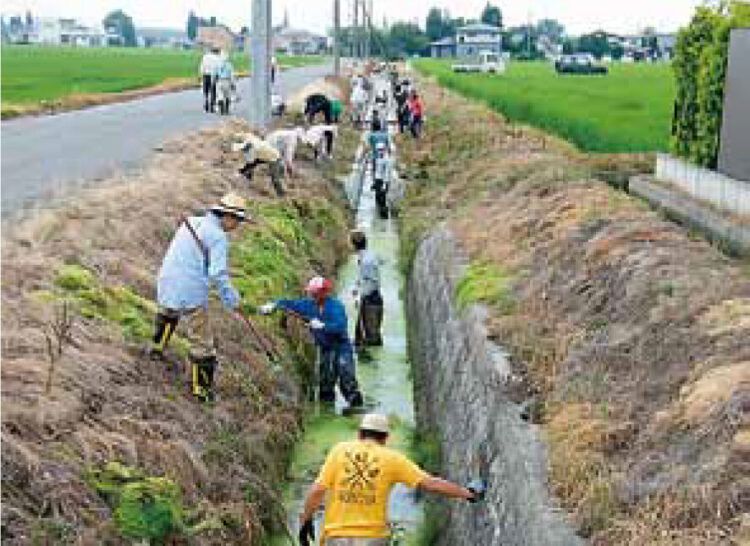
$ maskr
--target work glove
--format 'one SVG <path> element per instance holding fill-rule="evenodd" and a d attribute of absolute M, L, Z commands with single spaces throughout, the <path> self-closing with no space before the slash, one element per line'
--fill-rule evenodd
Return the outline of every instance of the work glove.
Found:
<path fill-rule="evenodd" d="M 312 519 L 308 519 L 308 520 L 304 522 L 300 528 L 298 536 L 299 540 L 301 546 L 311 546 L 314 541 L 314 527 Z"/>
<path fill-rule="evenodd" d="M 325 323 L 316 318 L 313 318 L 309 323 L 310 328 L 317 330 L 323 329 L 325 325 Z"/>
<path fill-rule="evenodd" d="M 474 480 L 467 484 L 466 488 L 475 495 L 471 498 L 466 501 L 473 503 L 479 502 L 484 500 L 486 492 L 487 487 L 485 482 L 481 480 Z"/>
<path fill-rule="evenodd" d="M 272 302 L 270 302 L 260 306 L 258 309 L 259 313 L 263 315 L 269 315 L 274 312 L 276 308 L 276 304 Z"/>

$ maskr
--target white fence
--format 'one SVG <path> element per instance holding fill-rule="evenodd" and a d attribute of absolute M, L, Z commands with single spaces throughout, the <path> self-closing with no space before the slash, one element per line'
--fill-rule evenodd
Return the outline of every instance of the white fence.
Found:
<path fill-rule="evenodd" d="M 750 216 L 750 182 L 739 181 L 714 171 L 693 165 L 681 159 L 665 154 L 657 154 L 656 179 L 673 184 L 697 199 L 709 202 L 718 207 L 732 213 Z"/>

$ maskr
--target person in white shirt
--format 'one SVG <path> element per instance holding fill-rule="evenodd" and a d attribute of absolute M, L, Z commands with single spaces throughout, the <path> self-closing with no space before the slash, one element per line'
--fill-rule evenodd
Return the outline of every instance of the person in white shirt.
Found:
<path fill-rule="evenodd" d="M 216 47 L 205 52 L 200 65 L 200 70 L 203 80 L 204 108 L 206 112 L 214 112 L 216 101 L 216 73 L 220 62 L 219 51 Z"/>
<path fill-rule="evenodd" d="M 226 53 L 222 51 L 216 70 L 215 86 L 216 90 L 216 100 L 219 106 L 220 114 L 225 115 L 229 114 L 229 110 L 232 92 L 235 84 L 234 75 L 234 70 L 231 62 Z"/>
<path fill-rule="evenodd" d="M 359 301 L 359 310 L 355 332 L 355 345 L 360 348 L 366 346 L 382 346 L 383 342 L 381 332 L 381 327 L 383 316 L 383 301 L 380 289 L 380 260 L 376 255 L 367 249 L 367 237 L 362 231 L 356 230 L 352 232 L 350 240 L 357 254 L 358 270 L 358 276 L 353 294 Z"/>
<path fill-rule="evenodd" d="M 279 129 L 270 133 L 264 140 L 278 151 L 283 161 L 285 172 L 287 176 L 292 177 L 296 175 L 294 164 L 294 159 L 299 142 L 303 140 L 305 133 L 305 129 L 301 127 L 287 129 Z"/>
<path fill-rule="evenodd" d="M 310 127 L 306 132 L 303 140 L 313 149 L 314 157 L 316 161 L 321 157 L 331 158 L 333 149 L 334 140 L 337 135 L 337 126 L 332 124 L 321 124 Z"/>

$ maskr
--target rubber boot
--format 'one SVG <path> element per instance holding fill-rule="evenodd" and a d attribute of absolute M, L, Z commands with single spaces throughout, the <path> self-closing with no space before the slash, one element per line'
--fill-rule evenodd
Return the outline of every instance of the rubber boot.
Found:
<path fill-rule="evenodd" d="M 192 365 L 192 374 L 193 394 L 200 402 L 213 402 L 215 398 L 214 387 L 214 374 L 217 363 L 216 357 L 207 357 L 193 360 Z"/>
<path fill-rule="evenodd" d="M 154 335 L 152 339 L 152 344 L 149 353 L 152 359 L 163 360 L 164 351 L 170 340 L 179 321 L 178 315 L 170 315 L 160 312 L 158 312 L 155 318 L 155 324 Z"/>
<path fill-rule="evenodd" d="M 271 182 L 275 190 L 278 197 L 284 197 L 285 193 L 281 180 L 281 171 L 283 170 L 283 166 L 276 164 L 271 164 Z"/>

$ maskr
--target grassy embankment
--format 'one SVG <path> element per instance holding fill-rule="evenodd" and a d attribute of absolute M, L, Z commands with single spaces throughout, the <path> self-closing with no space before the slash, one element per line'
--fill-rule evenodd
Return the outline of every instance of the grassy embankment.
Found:
<path fill-rule="evenodd" d="M 548 438 L 550 487 L 581 534 L 597 545 L 664 546 L 702 546 L 710 544 L 745 544 L 749 540 L 747 464 L 750 454 L 747 402 L 750 396 L 750 277 L 746 264 L 730 260 L 709 244 L 663 218 L 640 202 L 596 179 L 596 171 L 606 162 L 609 170 L 637 170 L 641 157 L 585 157 L 566 143 L 532 128 L 512 126 L 485 106 L 425 81 L 420 83 L 429 116 L 423 141 L 401 141 L 402 172 L 410 188 L 402 211 L 403 262 L 408 268 L 421 237 L 442 220 L 456 235 L 471 262 L 464 279 L 456 287 L 457 306 L 481 302 L 490 309 L 490 334 L 511 351 L 515 374 L 521 385 L 520 399 L 537 398 L 530 415 Z"/>
<path fill-rule="evenodd" d="M 533 125 L 567 139 L 582 150 L 597 152 L 649 152 L 668 149 L 671 121 L 675 91 L 671 66 L 667 64 L 611 64 L 608 76 L 557 75 L 550 63 L 537 63 L 511 62 L 506 73 L 500 76 L 479 74 L 453 74 L 448 61 L 424 60 L 414 64 L 423 73 L 436 76 L 441 84 L 471 98 L 482 100 L 511 121 Z"/>
<path fill-rule="evenodd" d="M 198 67 L 203 52 L 149 48 L 83 48 L 27 46 L 3 46 L 1 54 L 2 70 L 2 118 L 26 114 L 75 108 L 141 96 L 144 94 L 198 86 Z M 293 57 L 279 56 L 279 62 L 282 67 L 295 67 L 322 62 L 323 57 Z M 237 73 L 248 73 L 248 57 L 235 52 L 233 60 Z"/>
<path fill-rule="evenodd" d="M 3 543 L 14 544 L 119 544 L 123 542 L 214 544 L 262 544 L 284 521 L 281 489 L 291 448 L 300 431 L 303 416 L 302 387 L 309 372 L 311 344 L 304 328 L 292 321 L 284 328 L 275 317 L 254 319 L 282 357 L 270 360 L 252 336 L 215 301 L 211 301 L 221 364 L 217 372 L 217 402 L 209 407 L 192 401 L 188 368 L 182 365 L 189 343 L 178 331 L 170 357 L 180 364 L 170 366 L 145 359 L 140 350 L 149 339 L 155 307 L 155 280 L 160 262 L 181 215 L 215 202 L 228 189 L 245 195 L 255 220 L 230 236 L 231 275 L 246 304 L 256 305 L 280 294 L 298 294 L 307 276 L 315 272 L 331 275 L 347 251 L 343 191 L 332 179 L 349 168 L 358 138 L 344 128 L 335 162 L 321 171 L 306 154 L 299 162 L 300 176 L 289 182 L 287 199 L 275 199 L 265 169 L 260 168 L 250 186 L 236 172 L 242 155 L 227 151 L 235 133 L 246 128 L 239 122 L 166 143 L 136 178 L 121 178 L 77 196 L 70 203 L 3 230 L 2 261 L 2 357 Z"/>

